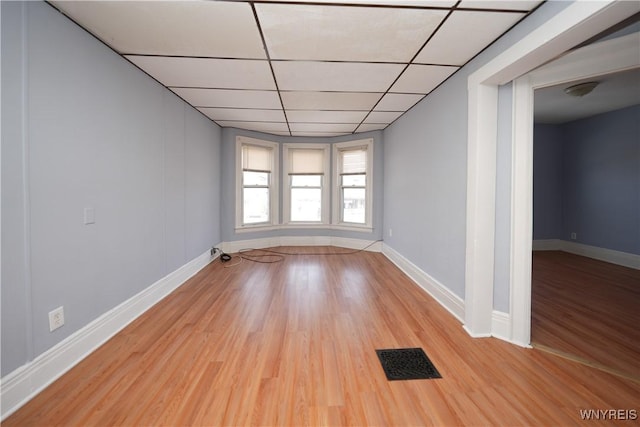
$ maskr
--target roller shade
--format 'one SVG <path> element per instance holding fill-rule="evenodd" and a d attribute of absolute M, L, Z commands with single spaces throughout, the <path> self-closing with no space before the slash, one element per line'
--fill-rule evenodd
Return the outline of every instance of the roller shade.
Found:
<path fill-rule="evenodd" d="M 267 172 L 271 172 L 272 164 L 272 148 L 253 145 L 242 145 L 242 167 L 244 171 Z"/>
<path fill-rule="evenodd" d="M 305 174 L 322 175 L 324 172 L 324 154 L 325 150 L 321 149 L 289 149 L 288 153 L 289 157 L 289 175 L 300 175 Z"/>
<path fill-rule="evenodd" d="M 366 173 L 367 151 L 364 147 L 351 150 L 344 150 L 340 152 L 341 156 L 341 175 L 350 174 L 359 174 Z"/>

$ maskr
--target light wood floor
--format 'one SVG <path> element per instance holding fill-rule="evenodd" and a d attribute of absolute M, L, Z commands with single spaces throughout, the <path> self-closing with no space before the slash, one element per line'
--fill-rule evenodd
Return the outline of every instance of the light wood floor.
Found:
<path fill-rule="evenodd" d="M 381 254 L 368 252 L 342 256 L 289 256 L 280 264 L 257 264 L 246 261 L 233 268 L 225 268 L 217 260 L 75 367 L 3 423 L 7 426 L 77 425 L 82 426 L 272 425 L 293 426 L 318 425 L 386 425 L 399 426 L 510 425 L 561 426 L 581 424 L 580 409 L 638 409 L 640 384 L 533 349 L 520 348 L 493 338 L 471 339 L 457 320 L 397 269 Z M 387 382 L 374 349 L 422 347 L 440 372 L 442 379 Z M 305 252 L 340 251 L 336 248 L 283 248 Z"/>
<path fill-rule="evenodd" d="M 616 371 L 640 381 L 640 271 L 568 253 L 556 251 L 542 251 L 533 253 L 532 284 L 532 344 L 543 346 Z"/>

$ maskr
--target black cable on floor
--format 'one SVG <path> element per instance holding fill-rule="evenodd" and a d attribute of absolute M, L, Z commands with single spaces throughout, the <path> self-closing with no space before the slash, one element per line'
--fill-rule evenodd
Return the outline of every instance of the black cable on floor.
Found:
<path fill-rule="evenodd" d="M 218 248 L 213 248 L 221 253 L 220 258 L 222 263 L 226 263 L 230 261 L 234 258 L 238 258 L 240 260 L 232 264 L 225 265 L 225 268 L 235 267 L 240 264 L 245 260 L 258 263 L 269 264 L 283 262 L 286 256 L 297 256 L 312 255 L 325 256 L 348 255 L 359 253 L 365 251 L 376 243 L 383 241 L 381 240 L 377 240 L 372 242 L 363 248 L 349 251 L 333 252 L 308 253 L 276 251 L 271 249 L 245 248 L 239 250 L 238 255 L 234 256 L 225 253 Z M 251 252 L 264 252 L 264 254 L 248 254 Z M 263 258 L 272 258 L 267 260 Z"/>

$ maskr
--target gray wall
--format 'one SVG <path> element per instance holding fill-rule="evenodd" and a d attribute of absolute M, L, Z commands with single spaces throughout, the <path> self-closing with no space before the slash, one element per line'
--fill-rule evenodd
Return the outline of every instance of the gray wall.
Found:
<path fill-rule="evenodd" d="M 223 241 L 228 242 L 233 241 L 282 236 L 324 236 L 341 237 L 368 240 L 382 240 L 383 193 L 384 169 L 383 156 L 384 148 L 382 131 L 377 131 L 347 136 L 327 138 L 313 137 L 295 137 L 277 136 L 232 128 L 224 128 L 222 132 L 222 180 L 225 184 L 222 191 L 222 220 L 221 225 Z M 372 218 L 373 232 L 350 231 L 316 228 L 318 229 L 284 229 L 278 230 L 235 233 L 235 142 L 238 135 L 280 143 L 332 143 L 369 138 L 373 138 L 374 142 L 373 189 L 373 207 Z M 283 210 L 282 197 L 281 196 L 279 209 L 281 223 Z M 282 180 L 280 176 L 280 196 L 283 194 Z M 282 149 L 280 149 L 280 165 L 282 165 Z"/>
<path fill-rule="evenodd" d="M 562 213 L 563 193 L 562 188 L 563 160 L 562 156 L 563 148 L 563 136 L 561 126 L 549 124 L 534 124 L 533 170 L 533 240 L 554 239 L 560 239 L 562 234 Z"/>
<path fill-rule="evenodd" d="M 2 376 L 26 363 L 119 304 L 220 242 L 220 189 L 221 129 L 209 120 L 45 3 L 22 3 L 2 2 Z M 48 328 L 48 311 L 62 305 L 65 310 L 65 326 L 51 333 Z M 84 225 L 83 214 L 86 207 L 95 208 L 95 224 Z"/>
<path fill-rule="evenodd" d="M 464 298 L 466 211 L 467 131 L 467 78 L 473 72 L 566 7 L 571 2 L 547 2 L 495 43 L 484 51 L 384 131 L 385 148 L 384 217 L 384 230 L 385 242 L 458 296 Z M 497 189 L 501 191 L 510 187 L 510 163 L 503 160 L 510 157 L 510 132 L 503 131 L 511 119 L 511 96 L 501 90 L 498 123 L 500 134 L 497 155 Z M 509 282 L 502 279 L 508 277 L 509 247 L 504 244 L 504 232 L 496 229 L 496 244 L 495 277 L 499 279 L 494 285 L 494 309 L 509 312 Z M 496 218 L 509 218 L 509 199 L 501 194 L 496 196 Z M 393 229 L 393 235 L 389 237 L 389 229 Z"/>
<path fill-rule="evenodd" d="M 534 239 L 554 239 L 571 240 L 571 232 L 578 234 L 575 242 L 640 255 L 640 104 L 631 107 L 559 125 L 536 125 L 534 131 Z"/>

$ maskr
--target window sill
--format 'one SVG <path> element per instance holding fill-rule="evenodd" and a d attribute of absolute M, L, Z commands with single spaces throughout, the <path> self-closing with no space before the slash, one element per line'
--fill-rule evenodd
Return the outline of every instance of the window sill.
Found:
<path fill-rule="evenodd" d="M 271 231 L 280 229 L 280 225 L 266 224 L 260 224 L 262 225 L 258 225 L 236 226 L 235 229 L 235 233 L 247 233 L 254 232 Z"/>
<path fill-rule="evenodd" d="M 365 225 L 348 224 L 329 224 L 299 223 L 287 223 L 289 224 L 271 225 L 262 225 L 238 227 L 235 228 L 235 234 L 243 233 L 258 232 L 293 229 L 322 229 L 333 230 L 350 231 L 368 233 L 373 233 L 373 227 Z"/>

